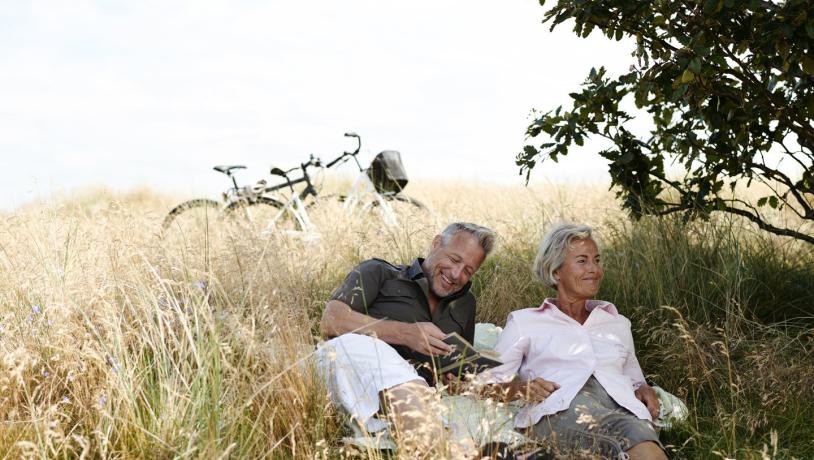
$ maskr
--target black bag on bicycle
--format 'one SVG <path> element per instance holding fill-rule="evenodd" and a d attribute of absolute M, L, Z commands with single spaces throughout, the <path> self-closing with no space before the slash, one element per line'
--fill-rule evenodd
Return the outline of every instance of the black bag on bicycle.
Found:
<path fill-rule="evenodd" d="M 403 188 L 407 185 L 408 179 L 398 151 L 386 150 L 381 152 L 375 157 L 367 171 L 367 175 L 372 181 L 377 192 L 383 194 L 393 194 L 401 192 Z"/>

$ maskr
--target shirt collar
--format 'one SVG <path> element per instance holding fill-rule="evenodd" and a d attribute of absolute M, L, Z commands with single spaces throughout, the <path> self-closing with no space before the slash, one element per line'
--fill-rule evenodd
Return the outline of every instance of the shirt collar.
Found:
<path fill-rule="evenodd" d="M 588 300 L 586 303 L 586 310 L 591 313 L 593 310 L 598 308 L 606 312 L 615 316 L 619 315 L 617 308 L 611 303 L 606 301 L 598 300 Z M 555 299 L 551 298 L 546 298 L 537 311 L 544 311 L 549 308 L 557 309 L 557 307 L 554 303 Z"/>
<path fill-rule="evenodd" d="M 411 265 L 405 267 L 405 274 L 408 279 L 414 280 L 425 277 L 422 267 L 422 263 L 424 262 L 424 258 L 418 258 L 413 261 Z"/>

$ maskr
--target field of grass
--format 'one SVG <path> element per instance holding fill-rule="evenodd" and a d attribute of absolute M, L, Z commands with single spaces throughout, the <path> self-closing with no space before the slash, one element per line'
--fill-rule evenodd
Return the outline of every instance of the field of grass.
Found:
<path fill-rule="evenodd" d="M 319 239 L 259 238 L 234 227 L 211 234 L 206 254 L 182 251 L 158 237 L 161 220 L 179 197 L 162 196 L 143 190 L 119 195 L 99 189 L 24 207 L 2 215 L 0 234 L 0 458 L 334 458 L 352 454 L 342 448 L 343 422 L 316 376 L 311 359 L 323 303 L 353 265 L 373 255 L 401 263 L 423 254 L 435 232 L 452 220 L 468 220 L 493 227 L 500 234 L 499 247 L 474 278 L 474 289 L 479 301 L 479 320 L 503 324 L 509 311 L 536 305 L 550 292 L 534 281 L 529 270 L 536 246 L 549 223 L 568 220 L 595 226 L 605 253 L 606 278 L 599 297 L 614 302 L 633 323 L 639 360 L 650 379 L 688 402 L 690 420 L 661 436 L 674 458 L 814 458 L 814 247 L 762 234 L 741 220 L 725 218 L 688 224 L 673 220 L 631 222 L 619 211 L 609 191 L 591 186 L 524 188 L 454 184 L 414 183 L 407 190 L 430 204 L 435 212 L 394 229 L 338 213 L 323 215 Z"/>

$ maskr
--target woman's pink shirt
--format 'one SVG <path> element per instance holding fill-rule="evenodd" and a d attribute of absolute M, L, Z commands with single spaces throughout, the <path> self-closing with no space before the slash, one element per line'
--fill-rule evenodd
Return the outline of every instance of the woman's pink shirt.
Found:
<path fill-rule="evenodd" d="M 520 310 L 511 313 L 495 347 L 504 364 L 480 374 L 476 380 L 483 382 L 508 382 L 517 374 L 521 380 L 543 379 L 557 383 L 560 387 L 541 403 L 525 405 L 515 418 L 515 427 L 527 427 L 536 424 L 542 417 L 567 409 L 575 396 L 592 374 L 615 401 L 641 419 L 652 420 L 645 405 L 635 397 L 634 391 L 646 381 L 636 358 L 629 320 L 619 313 L 614 305 L 608 302 L 591 300 L 586 303 L 586 308 L 590 313 L 584 324 L 580 324 L 557 308 L 551 299 L 546 299 L 540 307 Z"/>

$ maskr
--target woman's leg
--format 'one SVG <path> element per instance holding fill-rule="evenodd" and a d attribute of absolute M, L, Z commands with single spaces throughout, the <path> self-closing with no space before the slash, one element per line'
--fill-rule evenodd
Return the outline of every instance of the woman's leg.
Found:
<path fill-rule="evenodd" d="M 626 456 L 643 455 L 637 458 L 656 459 L 666 459 L 659 443 L 657 435 L 650 422 L 639 419 L 613 401 L 595 379 L 591 378 L 575 397 L 568 409 L 552 415 L 544 417 L 531 430 L 534 437 L 548 440 L 556 445 L 563 453 L 586 452 L 612 458 L 617 458 Z"/>

